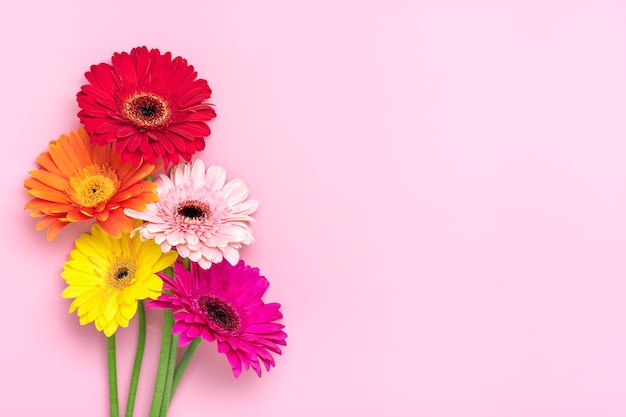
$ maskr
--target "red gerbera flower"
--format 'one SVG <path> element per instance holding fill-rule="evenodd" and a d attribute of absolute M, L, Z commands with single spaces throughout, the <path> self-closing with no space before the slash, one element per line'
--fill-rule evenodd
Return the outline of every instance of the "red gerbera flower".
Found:
<path fill-rule="evenodd" d="M 203 102 L 211 97 L 211 90 L 206 80 L 196 78 L 198 72 L 181 57 L 172 58 L 170 51 L 162 55 L 158 49 L 147 50 L 146 46 L 132 49 L 130 53 L 115 53 L 112 58 L 112 65 L 105 63 L 93 65 L 85 75 L 90 84 L 84 85 L 76 97 L 81 110 L 78 116 L 94 143 L 100 145 L 116 142 L 116 150 L 121 154 L 124 161 L 132 161 L 136 166 L 142 160 L 153 164 L 161 156 L 166 168 L 170 163 L 177 164 L 180 158 L 190 162 L 192 154 L 203 149 L 205 145 L 204 138 L 211 133 L 206 122 L 217 115 L 210 104 Z"/>

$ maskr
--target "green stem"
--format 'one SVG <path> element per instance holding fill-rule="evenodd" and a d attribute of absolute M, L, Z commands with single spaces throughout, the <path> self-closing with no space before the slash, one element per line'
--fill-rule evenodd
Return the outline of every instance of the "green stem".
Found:
<path fill-rule="evenodd" d="M 173 318 L 171 309 L 165 309 L 164 314 L 162 335 L 161 346 L 154 391 L 149 417 L 160 417 L 160 413 L 167 376 L 167 372 L 169 364 L 170 353 L 172 334 Z"/>
<path fill-rule="evenodd" d="M 166 417 L 168 408 L 170 404 L 171 400 L 172 387 L 174 375 L 175 374 L 176 358 L 178 350 L 178 335 L 174 335 L 171 340 L 170 354 L 168 367 L 167 371 L 167 375 L 163 398 L 161 406 L 160 417 Z"/>
<path fill-rule="evenodd" d="M 138 336 L 136 352 L 131 378 L 127 403 L 126 412 L 126 417 L 133 417 L 135 401 L 141 365 L 145 348 L 146 332 L 145 307 L 142 300 L 138 300 Z"/>
<path fill-rule="evenodd" d="M 170 402 L 181 380 L 183 375 L 187 368 L 194 354 L 198 348 L 203 338 L 198 337 L 191 342 L 187 348 L 180 361 L 176 367 L 173 379 L 172 387 L 170 397 Z"/>
<path fill-rule="evenodd" d="M 107 338 L 107 350 L 108 366 L 109 388 L 110 417 L 119 417 L 118 391 L 116 363 L 116 351 L 115 334 L 113 334 Z"/>

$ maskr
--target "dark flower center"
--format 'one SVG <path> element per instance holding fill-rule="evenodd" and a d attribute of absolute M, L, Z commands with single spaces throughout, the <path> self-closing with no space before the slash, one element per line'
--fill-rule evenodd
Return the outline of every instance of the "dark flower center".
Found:
<path fill-rule="evenodd" d="M 227 326 L 233 321 L 229 315 L 220 305 L 213 303 L 207 303 L 205 307 L 207 312 L 211 318 L 215 321 L 220 322 L 218 323 L 223 326 Z"/>
<path fill-rule="evenodd" d="M 200 307 L 207 315 L 209 321 L 219 327 L 222 331 L 233 332 L 239 329 L 240 325 L 240 320 L 234 308 L 229 304 L 219 298 L 212 296 L 203 296 L 198 301 Z"/>
<path fill-rule="evenodd" d="M 168 103 L 164 98 L 152 93 L 135 93 L 124 100 L 122 104 L 122 112 L 130 122 L 140 129 L 160 129 L 167 125 L 171 112 Z"/>
<path fill-rule="evenodd" d="M 187 207 L 183 207 L 179 209 L 178 213 L 183 216 L 190 218 L 197 218 L 201 217 L 204 213 L 201 209 L 195 206 L 189 206 Z"/>
<path fill-rule="evenodd" d="M 124 267 L 121 267 L 117 272 L 115 275 L 115 279 L 118 280 L 124 279 L 125 278 L 129 275 L 129 271 L 128 268 Z"/>
<path fill-rule="evenodd" d="M 111 262 L 106 274 L 106 283 L 108 287 L 118 290 L 122 290 L 130 285 L 135 281 L 135 277 L 138 267 L 137 262 L 132 258 L 124 258 L 118 257 Z"/>
<path fill-rule="evenodd" d="M 203 222 L 209 219 L 211 215 L 211 211 L 209 205 L 199 200 L 189 200 L 179 204 L 176 208 L 174 217 L 179 221 L 185 223 L 198 223 Z"/>
<path fill-rule="evenodd" d="M 157 108 L 154 106 L 150 104 L 144 104 L 139 109 L 141 114 L 146 117 L 152 117 L 157 112 Z"/>

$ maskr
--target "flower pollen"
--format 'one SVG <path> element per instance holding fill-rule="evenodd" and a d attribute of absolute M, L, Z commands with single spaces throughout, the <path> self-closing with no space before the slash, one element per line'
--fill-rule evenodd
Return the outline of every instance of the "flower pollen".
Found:
<path fill-rule="evenodd" d="M 95 207 L 113 197 L 120 187 L 120 182 L 114 170 L 107 166 L 90 165 L 84 168 L 69 179 L 69 188 L 67 192 L 73 202 L 83 207 Z"/>
<path fill-rule="evenodd" d="M 158 95 L 151 93 L 135 93 L 124 100 L 122 108 L 122 112 L 127 119 L 138 128 L 143 129 L 156 129 L 164 127 L 169 120 L 171 112 L 167 101 Z"/>
<path fill-rule="evenodd" d="M 205 312 L 209 321 L 219 327 L 223 331 L 232 333 L 238 330 L 240 326 L 240 320 L 234 308 L 229 304 L 217 297 L 209 295 L 207 296 L 199 297 L 198 303 L 201 310 Z"/>
<path fill-rule="evenodd" d="M 106 274 L 106 285 L 111 288 L 121 290 L 132 284 L 134 281 L 137 270 L 137 264 L 133 259 L 127 258 L 118 258 L 113 262 L 112 262 Z"/>

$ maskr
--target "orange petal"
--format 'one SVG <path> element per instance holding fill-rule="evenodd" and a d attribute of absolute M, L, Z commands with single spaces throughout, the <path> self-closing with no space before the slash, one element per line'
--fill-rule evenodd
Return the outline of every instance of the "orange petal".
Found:
<path fill-rule="evenodd" d="M 64 175 L 54 162 L 48 152 L 40 154 L 40 155 L 36 160 L 43 168 L 54 174 L 62 176 Z"/>
<path fill-rule="evenodd" d="M 57 190 L 52 189 L 48 187 L 42 187 L 39 189 L 32 189 L 27 192 L 32 196 L 40 199 L 62 204 L 66 204 L 69 202 L 67 195 Z"/>
<path fill-rule="evenodd" d="M 138 211 L 144 211 L 146 208 L 147 203 L 151 202 L 152 201 L 147 201 L 140 196 L 140 197 L 130 199 L 124 202 L 124 208 L 127 208 Z"/>
<path fill-rule="evenodd" d="M 49 152 L 52 159 L 65 176 L 72 177 L 77 171 L 86 166 L 94 164 L 92 156 L 93 146 L 89 142 L 89 137 L 84 133 L 71 132 L 69 137 L 62 134 L 57 141 L 49 145 Z"/>
<path fill-rule="evenodd" d="M 127 176 L 120 179 L 123 185 L 120 189 L 124 189 L 144 179 L 154 171 L 154 166 L 149 164 L 143 164 L 137 171 Z M 153 182 L 147 181 L 151 183 Z M 156 190 L 156 184 L 155 187 Z"/>
<path fill-rule="evenodd" d="M 98 222 L 103 230 L 115 238 L 119 238 L 121 235 L 121 233 L 129 233 L 133 230 L 134 226 L 133 220 L 124 214 L 122 210 L 117 210 L 109 212 L 109 217 L 106 221 L 102 222 Z"/>
<path fill-rule="evenodd" d="M 35 217 L 36 215 L 32 214 L 36 212 L 39 213 L 43 214 L 42 213 L 41 209 L 45 202 L 46 204 L 50 203 L 43 200 L 37 199 L 33 199 L 28 201 L 25 205 L 25 210 L 30 210 L 32 211 L 31 216 Z"/>
<path fill-rule="evenodd" d="M 47 239 L 50 241 L 54 239 L 58 234 L 62 228 L 66 226 L 69 223 L 66 223 L 58 221 L 59 222 L 51 223 L 49 227 L 47 233 Z"/>
<path fill-rule="evenodd" d="M 70 222 L 78 222 L 87 220 L 91 218 L 93 216 L 85 215 L 84 213 L 81 209 L 77 208 L 73 208 L 67 212 L 66 219 Z"/>
<path fill-rule="evenodd" d="M 49 226 L 55 222 L 59 221 L 57 217 L 50 216 L 46 216 L 42 218 L 41 218 L 36 225 L 36 231 L 40 231 Z"/>
<path fill-rule="evenodd" d="M 93 156 L 94 150 L 94 146 L 91 142 L 88 134 L 82 126 L 75 132 L 70 132 L 70 144 L 77 157 L 80 167 L 86 166 L 90 165 L 94 163 Z"/>
<path fill-rule="evenodd" d="M 120 238 L 122 233 L 121 226 L 117 219 L 114 215 L 115 212 L 113 212 L 106 221 L 98 221 L 98 223 L 106 233 L 116 239 Z"/>
<path fill-rule="evenodd" d="M 110 213 L 109 210 L 104 210 L 96 213 L 96 218 L 98 222 L 106 222 L 109 217 Z"/>
<path fill-rule="evenodd" d="M 63 175 L 67 176 L 68 178 L 73 176 L 76 171 L 75 167 L 75 163 L 71 156 L 67 155 L 62 144 L 69 140 L 68 136 L 62 135 L 57 141 L 50 144 L 49 147 L 49 152 L 52 159 L 57 167 L 62 171 Z"/>
<path fill-rule="evenodd" d="M 30 172 L 30 175 L 34 178 L 38 180 L 42 183 L 47 185 L 55 189 L 63 191 L 68 187 L 69 183 L 66 177 L 55 174 L 45 170 L 35 170 Z"/>
<path fill-rule="evenodd" d="M 57 215 L 61 215 L 61 214 L 65 215 L 68 211 L 72 210 L 73 206 L 68 204 L 49 204 L 43 207 L 42 206 L 42 211 L 47 214 Z"/>
<path fill-rule="evenodd" d="M 110 201 L 109 199 L 109 203 L 118 203 L 118 202 L 126 200 L 132 197 L 133 195 L 132 193 L 125 191 L 121 192 L 118 192 Z"/>

